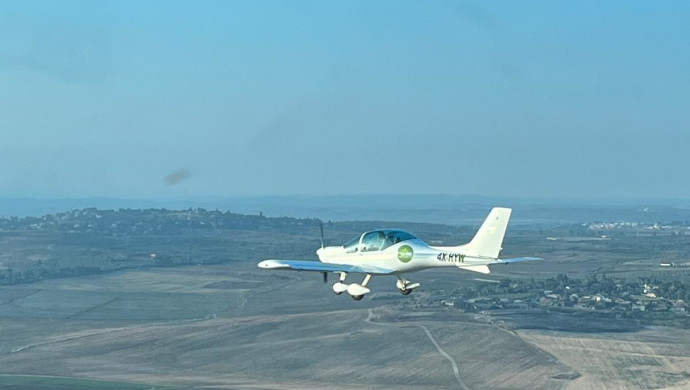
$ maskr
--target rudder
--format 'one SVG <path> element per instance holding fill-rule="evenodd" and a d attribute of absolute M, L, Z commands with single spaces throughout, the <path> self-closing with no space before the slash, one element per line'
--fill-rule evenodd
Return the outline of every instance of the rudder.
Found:
<path fill-rule="evenodd" d="M 502 248 L 502 244 L 509 220 L 513 209 L 497 207 L 493 208 L 471 241 L 462 247 L 464 253 L 475 256 L 484 257 L 497 258 Z"/>

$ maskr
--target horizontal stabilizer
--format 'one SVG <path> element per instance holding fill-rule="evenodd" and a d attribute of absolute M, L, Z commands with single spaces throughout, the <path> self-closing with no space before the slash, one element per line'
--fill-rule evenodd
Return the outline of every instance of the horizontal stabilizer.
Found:
<path fill-rule="evenodd" d="M 499 259 L 500 263 L 512 263 L 528 261 L 534 261 L 543 260 L 542 258 L 530 257 L 521 257 L 519 258 Z"/>
<path fill-rule="evenodd" d="M 486 265 L 470 265 L 466 266 L 459 266 L 458 268 L 474 272 L 476 272 L 484 274 L 489 274 L 490 270 L 488 266 Z"/>

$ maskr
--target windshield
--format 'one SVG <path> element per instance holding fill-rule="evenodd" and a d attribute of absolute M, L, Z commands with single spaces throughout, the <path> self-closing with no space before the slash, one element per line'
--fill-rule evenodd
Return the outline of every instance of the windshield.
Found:
<path fill-rule="evenodd" d="M 356 252 L 359 245 L 359 241 L 361 236 L 358 236 L 344 244 L 344 248 L 346 253 L 352 253 Z"/>

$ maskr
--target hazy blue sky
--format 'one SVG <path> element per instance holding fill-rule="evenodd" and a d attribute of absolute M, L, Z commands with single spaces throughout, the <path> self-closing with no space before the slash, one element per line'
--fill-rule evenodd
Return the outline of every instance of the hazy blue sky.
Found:
<path fill-rule="evenodd" d="M 172 197 L 277 194 L 423 193 L 508 195 L 689 197 L 690 181 L 690 1 L 559 1 L 541 2 L 417 1 L 267 2 L 15 1 L 1 0 L 0 13 L 0 197 Z"/>

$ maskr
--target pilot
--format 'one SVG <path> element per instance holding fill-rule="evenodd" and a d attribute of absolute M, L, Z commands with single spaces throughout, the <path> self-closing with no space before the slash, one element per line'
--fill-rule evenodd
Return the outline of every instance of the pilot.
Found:
<path fill-rule="evenodd" d="M 379 250 L 382 250 L 394 244 L 395 243 L 394 238 L 393 232 L 389 232 L 386 236 L 383 232 L 379 232 L 380 245 Z"/>
<path fill-rule="evenodd" d="M 377 240 L 378 240 L 377 244 L 378 250 L 382 250 L 386 245 L 386 236 L 384 232 L 379 231 L 377 235 L 378 235 Z"/>

